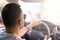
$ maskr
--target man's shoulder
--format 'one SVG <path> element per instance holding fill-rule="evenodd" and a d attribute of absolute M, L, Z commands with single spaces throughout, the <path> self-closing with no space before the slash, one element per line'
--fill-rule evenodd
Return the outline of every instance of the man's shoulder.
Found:
<path fill-rule="evenodd" d="M 18 39 L 16 36 L 15 36 L 11 34 L 4 32 L 0 35 L 0 40 L 23 40 L 23 39 L 19 37 Z"/>
<path fill-rule="evenodd" d="M 7 36 L 5 37 L 0 38 L 0 40 L 22 40 L 13 36 Z"/>

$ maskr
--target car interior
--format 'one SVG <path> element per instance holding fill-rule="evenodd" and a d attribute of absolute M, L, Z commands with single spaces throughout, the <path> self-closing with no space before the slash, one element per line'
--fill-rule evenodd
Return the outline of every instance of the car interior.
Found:
<path fill-rule="evenodd" d="M 47 36 L 52 38 L 52 40 L 60 40 L 60 0 L 19 0 L 18 2 L 20 6 L 21 4 L 21 7 L 24 15 L 25 14 L 26 14 L 26 18 L 25 21 L 27 24 L 25 25 L 28 25 L 34 18 L 38 17 L 39 18 L 41 23 L 38 25 L 37 26 L 37 27 L 32 28 L 32 30 L 26 33 L 28 35 L 24 35 L 23 39 L 24 38 L 27 40 L 43 40 L 45 36 L 45 35 L 49 35 Z M 0 15 L 1 17 L 1 12 L 4 6 L 5 5 L 9 3 L 8 1 L 7 3 L 7 0 L 1 0 L 0 1 Z M 0 34 L 5 30 L 5 26 L 4 28 L 3 25 L 0 23 L 1 24 L 0 29 Z M 8 0 L 9 1 L 10 1 L 12 0 Z M 0 36 L 1 38 L 1 34 Z M 26 38 L 26 36 L 27 36 L 27 37 Z"/>

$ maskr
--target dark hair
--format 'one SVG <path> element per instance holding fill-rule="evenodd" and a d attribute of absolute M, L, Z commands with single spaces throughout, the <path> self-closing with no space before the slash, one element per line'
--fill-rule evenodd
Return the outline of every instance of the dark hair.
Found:
<path fill-rule="evenodd" d="M 7 4 L 3 9 L 2 12 L 1 16 L 2 14 L 2 18 L 4 23 L 6 27 L 9 27 L 16 26 L 16 24 L 17 24 L 20 19 L 21 21 L 21 15 L 22 11 L 19 5 L 14 3 L 9 3 L 11 4 Z"/>

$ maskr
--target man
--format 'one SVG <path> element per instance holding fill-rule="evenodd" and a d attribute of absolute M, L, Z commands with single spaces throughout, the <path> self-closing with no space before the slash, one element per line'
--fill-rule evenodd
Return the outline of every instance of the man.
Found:
<path fill-rule="evenodd" d="M 22 28 L 22 27 L 24 23 L 24 21 L 22 20 L 24 20 L 21 8 L 20 7 L 18 4 L 11 3 L 9 4 L 8 4 L 3 8 L 2 13 L 2 17 L 4 24 L 6 28 L 6 32 L 4 34 L 6 35 L 0 39 L 1 40 L 7 40 L 5 39 L 10 40 L 8 39 L 14 40 L 12 39 L 17 40 L 19 40 L 17 39 L 21 40 L 21 37 L 31 28 L 33 27 L 31 26 L 32 24 L 35 25 L 33 23 L 26 27 Z M 29 26 L 30 26 L 30 27 L 29 28 Z"/>
<path fill-rule="evenodd" d="M 4 34 L 4 37 L 1 37 L 0 40 L 23 40 L 21 37 L 27 32 L 31 29 L 33 28 L 31 27 L 35 27 L 34 26 L 39 24 L 39 22 L 38 21 L 34 21 L 25 27 L 23 27 L 24 23 L 24 19 L 21 8 L 20 7 L 18 4 L 10 3 L 11 4 L 7 4 L 3 9 L 2 12 L 1 16 L 2 15 L 3 22 L 5 26 L 6 30 Z M 47 40 L 47 38 L 45 39 Z"/>

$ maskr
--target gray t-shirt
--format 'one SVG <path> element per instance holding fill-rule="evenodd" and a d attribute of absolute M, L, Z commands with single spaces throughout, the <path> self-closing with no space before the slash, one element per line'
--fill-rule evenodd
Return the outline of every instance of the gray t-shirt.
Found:
<path fill-rule="evenodd" d="M 3 32 L 1 35 L 0 40 L 26 40 L 21 38 L 22 37 L 17 38 L 17 37 L 11 34 Z"/>

